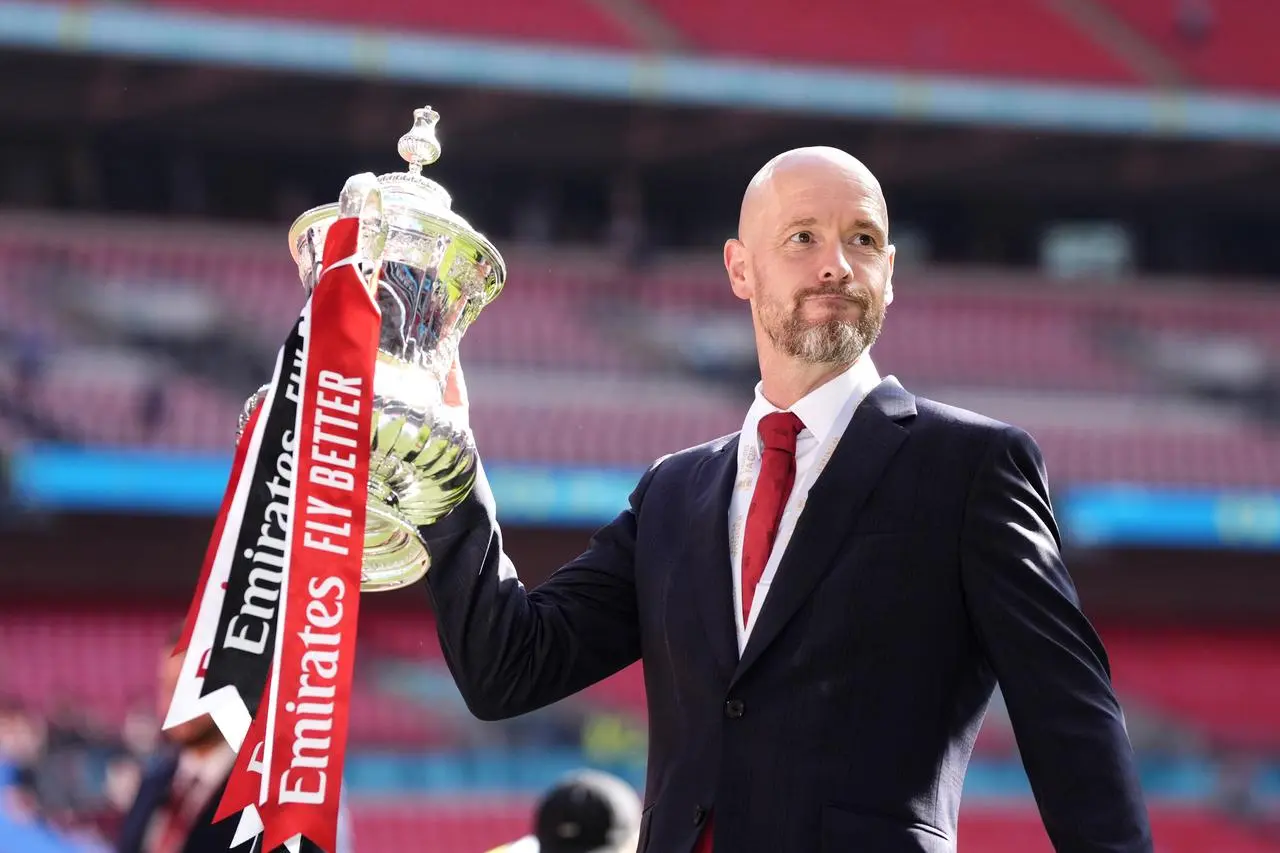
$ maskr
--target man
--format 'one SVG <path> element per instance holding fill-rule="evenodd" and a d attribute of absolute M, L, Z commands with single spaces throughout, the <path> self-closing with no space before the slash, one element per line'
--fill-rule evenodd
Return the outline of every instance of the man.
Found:
<path fill-rule="evenodd" d="M 595 535 L 586 551 L 534 591 L 524 590 L 502 548 L 491 491 L 481 477 L 472 496 L 438 524 L 422 529 L 434 559 L 427 581 L 444 652 L 472 713 L 488 720 L 516 715 L 561 699 L 643 658 L 649 706 L 650 746 L 640 849 L 649 853 L 819 851 L 954 852 L 961 791 L 974 740 L 996 683 L 1000 684 L 1046 829 L 1059 853 L 1138 853 L 1152 849 L 1148 820 L 1104 649 L 1084 615 L 1061 559 L 1042 458 L 1032 439 L 1016 428 L 911 395 L 892 377 L 881 379 L 869 355 L 893 296 L 887 209 L 879 184 L 862 164 L 842 151 L 820 148 L 789 151 L 762 168 L 743 197 L 738 239 L 727 241 L 724 256 L 732 291 L 751 308 L 762 378 L 741 433 L 663 457 L 640 480 L 625 511 Z M 464 407 L 465 387 L 456 369 L 449 398 Z"/>
<path fill-rule="evenodd" d="M 489 853 L 635 853 L 641 814 L 641 804 L 634 790 L 623 779 L 597 771 L 582 771 L 570 775 L 559 782 L 541 798 L 534 812 L 534 830 L 532 834 Z"/>
<path fill-rule="evenodd" d="M 125 818 L 117 846 L 118 853 L 190 853 L 219 852 L 248 853 L 254 848 L 248 843 L 232 849 L 231 842 L 237 822 L 234 818 L 216 824 L 212 821 L 236 755 L 208 716 L 203 716 L 177 726 L 165 732 L 174 747 L 160 752 L 145 769 L 133 804 Z M 172 646 L 167 643 L 158 667 L 157 712 L 163 718 L 176 685 L 184 657 L 170 653 Z"/>
<path fill-rule="evenodd" d="M 212 822 L 234 764 L 235 754 L 209 716 L 202 716 L 165 731 L 174 748 L 160 752 L 144 772 L 131 808 L 125 817 L 116 848 L 117 853 L 261 853 L 261 836 L 233 848 L 231 844 L 239 818 L 234 816 L 217 823 Z M 158 670 L 157 710 L 160 720 L 165 716 L 181 671 L 184 656 L 171 653 L 177 639 L 176 632 L 165 646 Z M 340 804 L 337 853 L 351 853 L 348 818 L 345 803 Z M 305 841 L 301 853 L 314 853 L 318 848 Z"/>

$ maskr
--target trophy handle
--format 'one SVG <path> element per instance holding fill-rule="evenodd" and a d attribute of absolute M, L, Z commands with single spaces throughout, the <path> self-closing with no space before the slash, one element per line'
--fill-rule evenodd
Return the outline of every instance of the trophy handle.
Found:
<path fill-rule="evenodd" d="M 366 172 L 352 176 L 346 182 L 339 196 L 339 218 L 358 218 L 360 223 L 357 244 L 357 259 L 364 276 L 364 283 L 371 297 L 376 299 L 377 279 L 376 271 L 380 270 L 388 233 L 388 224 L 383 212 L 381 184 L 373 173 Z"/>

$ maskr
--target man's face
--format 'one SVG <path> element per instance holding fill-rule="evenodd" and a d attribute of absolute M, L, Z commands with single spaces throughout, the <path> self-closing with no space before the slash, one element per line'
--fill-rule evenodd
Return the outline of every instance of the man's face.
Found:
<path fill-rule="evenodd" d="M 878 188 L 868 178 L 829 162 L 805 161 L 777 170 L 750 213 L 745 257 L 741 259 L 741 281 L 734 280 L 735 293 L 751 301 L 758 326 L 779 354 L 810 364 L 850 364 L 878 338 L 892 294 L 893 247 L 887 244 L 887 214 Z"/>

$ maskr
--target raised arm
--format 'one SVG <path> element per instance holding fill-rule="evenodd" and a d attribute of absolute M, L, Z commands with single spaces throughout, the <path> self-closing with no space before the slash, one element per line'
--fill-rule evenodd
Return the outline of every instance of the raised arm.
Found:
<path fill-rule="evenodd" d="M 647 472 L 630 497 L 629 507 L 594 535 L 586 551 L 533 591 L 526 591 L 504 551 L 492 494 L 482 469 L 472 494 L 440 522 L 421 529 L 432 559 L 426 586 L 437 614 L 439 639 L 449 666 L 471 712 L 483 720 L 503 719 L 525 713 L 564 698 L 624 668 L 640 657 L 638 617 L 634 581 L 634 554 L 640 505 L 656 467 Z"/>
<path fill-rule="evenodd" d="M 1100 639 L 1080 609 L 1077 593 L 1061 558 L 1059 533 L 1051 509 L 1042 456 L 1034 441 L 1023 431 L 1009 428 L 994 436 L 972 486 L 966 507 L 962 557 L 962 579 L 971 620 L 1004 694 L 1022 758 L 1049 836 L 1058 853 L 1151 853 L 1152 839 L 1133 754 L 1121 710 L 1112 687 L 1108 660 Z"/>

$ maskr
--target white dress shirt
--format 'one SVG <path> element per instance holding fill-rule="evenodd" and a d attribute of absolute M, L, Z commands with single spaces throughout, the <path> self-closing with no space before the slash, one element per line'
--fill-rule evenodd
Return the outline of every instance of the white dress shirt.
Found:
<path fill-rule="evenodd" d="M 760 457 L 758 426 L 763 417 L 779 410 L 763 397 L 760 383 L 755 388 L 755 399 L 745 418 L 738 446 L 737 474 L 728 517 L 735 615 L 739 653 L 743 651 L 769 591 L 773 579 L 813 482 L 825 466 L 862 400 L 880 383 L 881 379 L 869 353 L 865 353 L 850 368 L 800 399 L 790 409 L 805 425 L 797 438 L 795 483 L 786 503 L 775 543 L 754 596 L 748 622 L 743 625 L 741 559 L 747 513 L 759 473 Z"/>

